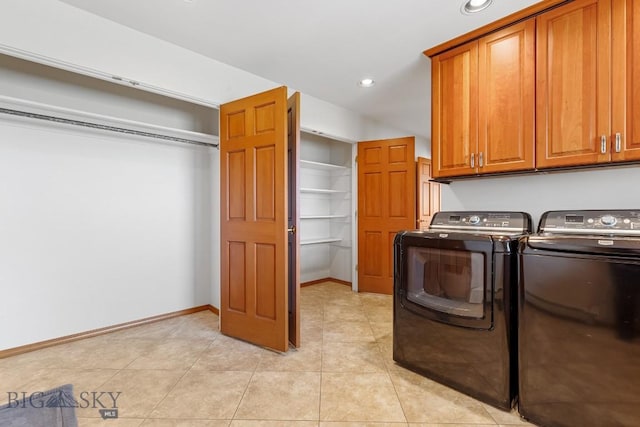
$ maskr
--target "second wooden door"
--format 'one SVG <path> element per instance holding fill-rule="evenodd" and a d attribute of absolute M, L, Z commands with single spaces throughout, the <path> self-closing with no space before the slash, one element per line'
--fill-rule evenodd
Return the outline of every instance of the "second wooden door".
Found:
<path fill-rule="evenodd" d="M 414 136 L 403 138 L 369 141 L 358 143 L 358 284 L 358 291 L 393 294 L 393 241 L 397 231 L 415 228 L 416 195 L 415 160 Z"/>

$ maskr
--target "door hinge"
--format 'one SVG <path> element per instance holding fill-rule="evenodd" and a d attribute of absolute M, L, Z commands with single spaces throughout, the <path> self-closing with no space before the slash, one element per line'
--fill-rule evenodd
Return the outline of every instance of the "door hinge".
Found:
<path fill-rule="evenodd" d="M 355 271 L 358 271 L 358 264 L 356 264 L 355 267 Z"/>

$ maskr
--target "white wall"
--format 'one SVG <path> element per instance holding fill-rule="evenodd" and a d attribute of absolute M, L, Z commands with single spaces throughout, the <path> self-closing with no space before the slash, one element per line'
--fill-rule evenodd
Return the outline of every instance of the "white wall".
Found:
<path fill-rule="evenodd" d="M 7 326 L 0 335 L 0 350 L 102 327 L 210 303 L 213 268 L 211 264 L 211 209 L 213 197 L 211 171 L 216 156 L 214 148 L 171 144 L 68 126 L 3 118 L 0 123 L 0 280 L 2 297 L 0 301 L 0 323 Z"/>
<path fill-rule="evenodd" d="M 640 181 L 640 166 L 634 166 L 565 172 L 553 172 L 507 177 L 478 178 L 456 181 L 448 185 L 442 185 L 442 210 L 499 210 L 524 211 L 531 214 L 536 228 L 541 214 L 547 210 L 580 209 L 640 209 L 640 191 L 638 185 Z"/>

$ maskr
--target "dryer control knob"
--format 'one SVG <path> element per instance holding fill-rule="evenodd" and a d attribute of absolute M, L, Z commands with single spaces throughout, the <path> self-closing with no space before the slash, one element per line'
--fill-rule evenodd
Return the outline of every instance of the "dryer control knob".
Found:
<path fill-rule="evenodd" d="M 473 224 L 477 224 L 480 223 L 480 217 L 476 215 L 472 215 L 469 219 L 469 223 Z"/>
<path fill-rule="evenodd" d="M 617 222 L 617 220 L 614 216 L 610 215 L 605 215 L 601 217 L 601 223 L 606 226 L 614 226 Z"/>

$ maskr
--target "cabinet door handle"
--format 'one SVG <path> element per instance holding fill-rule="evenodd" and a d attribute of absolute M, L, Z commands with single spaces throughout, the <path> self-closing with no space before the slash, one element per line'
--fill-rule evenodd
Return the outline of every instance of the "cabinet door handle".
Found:
<path fill-rule="evenodd" d="M 607 152 L 607 140 L 606 135 L 602 135 L 601 138 L 601 152 L 602 154 L 606 154 Z"/>
<path fill-rule="evenodd" d="M 470 162 L 470 166 L 472 169 L 475 168 L 475 153 L 471 153 Z"/>
<path fill-rule="evenodd" d="M 479 155 L 478 164 L 479 162 L 479 167 L 483 167 L 483 152 L 480 152 Z"/>
<path fill-rule="evenodd" d="M 616 153 L 620 153 L 622 148 L 621 145 L 621 133 L 616 133 L 615 136 L 615 151 Z"/>

